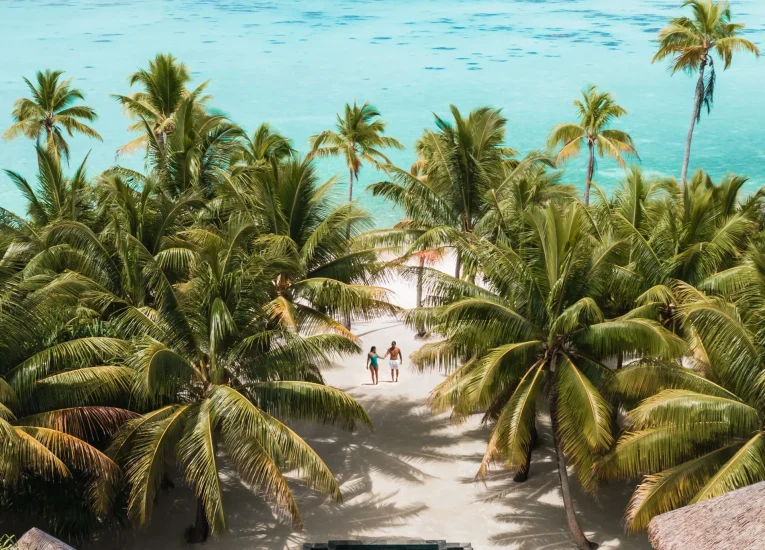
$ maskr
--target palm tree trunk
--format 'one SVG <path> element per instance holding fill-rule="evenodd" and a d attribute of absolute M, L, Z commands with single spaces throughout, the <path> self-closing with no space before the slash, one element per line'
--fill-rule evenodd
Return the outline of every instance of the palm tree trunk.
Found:
<path fill-rule="evenodd" d="M 588 142 L 589 154 L 588 166 L 586 180 L 584 199 L 584 203 L 587 207 L 589 204 L 590 189 L 594 172 L 594 145 Z"/>
<path fill-rule="evenodd" d="M 348 203 L 352 202 L 353 198 L 353 190 L 354 174 L 353 170 L 349 170 L 349 186 Z M 352 322 L 350 313 L 346 313 L 344 323 L 344 325 L 347 330 L 351 330 Z M 351 225 L 349 222 L 346 229 L 346 242 L 348 245 L 351 237 Z"/>
<path fill-rule="evenodd" d="M 58 149 L 55 142 L 54 135 L 52 130 L 46 130 L 46 147 L 49 153 L 58 161 L 60 161 L 60 157 Z"/>
<path fill-rule="evenodd" d="M 687 179 L 687 175 L 689 164 L 692 138 L 696 122 L 699 116 L 704 93 L 704 73 L 707 59 L 705 54 L 700 64 L 699 75 L 697 83 L 691 122 L 686 140 L 685 152 L 681 176 L 681 184 L 685 186 Z"/>
<path fill-rule="evenodd" d="M 455 274 L 455 278 L 460 278 L 461 264 L 461 257 L 459 253 L 460 252 L 457 252 L 456 261 Z"/>
<path fill-rule="evenodd" d="M 419 265 L 417 273 L 417 278 L 416 301 L 416 307 L 418 308 L 422 307 L 423 280 L 425 259 L 422 256 L 419 260 Z"/>
<path fill-rule="evenodd" d="M 188 529 L 187 536 L 188 542 L 195 543 L 205 542 L 209 535 L 210 526 L 205 512 L 204 505 L 201 499 L 197 498 L 196 516 L 195 525 Z"/>
<path fill-rule="evenodd" d="M 586 537 L 577 520 L 570 488 L 566 464 L 566 458 L 562 448 L 557 417 L 558 400 L 557 387 L 557 374 L 555 370 L 556 358 L 554 354 L 552 361 L 551 370 L 553 377 L 550 398 L 550 412 L 554 443 L 556 454 L 558 471 L 560 484 L 568 526 L 576 542 L 577 547 L 581 550 L 590 550 L 598 547 L 598 545 L 589 541 Z"/>
<path fill-rule="evenodd" d="M 354 174 L 353 170 L 349 170 L 349 187 L 348 202 L 352 202 L 353 198 L 353 192 Z"/>
<path fill-rule="evenodd" d="M 348 203 L 352 202 L 353 198 L 353 192 L 354 174 L 353 170 L 349 170 L 349 186 Z M 346 240 L 350 240 L 351 230 L 351 224 L 349 223 L 346 229 Z"/>
<path fill-rule="evenodd" d="M 419 265 L 417 269 L 417 277 L 416 300 L 416 308 L 422 308 L 423 281 L 425 258 L 421 256 L 419 260 Z M 425 335 L 425 329 L 423 325 L 422 325 L 417 328 L 417 336 L 421 337 Z"/>

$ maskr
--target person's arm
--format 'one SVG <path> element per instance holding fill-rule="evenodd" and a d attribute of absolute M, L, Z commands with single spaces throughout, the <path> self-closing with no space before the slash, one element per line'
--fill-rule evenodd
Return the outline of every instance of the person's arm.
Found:
<path fill-rule="evenodd" d="M 390 348 L 389 350 L 387 350 L 385 354 L 382 358 L 382 360 L 385 360 L 388 356 L 390 352 Z"/>
<path fill-rule="evenodd" d="M 399 360 L 401 365 L 403 366 L 403 352 L 399 347 Z"/>
<path fill-rule="evenodd" d="M 366 369 L 369 369 L 369 367 L 371 359 L 370 355 L 368 353 L 367 358 L 366 365 Z"/>

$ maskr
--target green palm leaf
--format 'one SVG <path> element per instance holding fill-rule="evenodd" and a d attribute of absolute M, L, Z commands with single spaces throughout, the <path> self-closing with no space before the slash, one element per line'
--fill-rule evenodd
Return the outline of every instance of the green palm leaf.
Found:
<path fill-rule="evenodd" d="M 203 502 L 206 516 L 210 522 L 213 534 L 225 533 L 226 525 L 222 499 L 222 487 L 219 479 L 215 437 L 217 422 L 214 418 L 211 404 L 209 400 L 205 400 L 189 418 L 186 423 L 183 434 L 178 444 L 178 456 L 184 466 L 186 480 L 194 489 L 197 497 Z"/>

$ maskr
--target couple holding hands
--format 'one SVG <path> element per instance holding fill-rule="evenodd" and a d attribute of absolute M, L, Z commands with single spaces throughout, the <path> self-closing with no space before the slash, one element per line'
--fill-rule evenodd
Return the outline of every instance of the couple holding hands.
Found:
<path fill-rule="evenodd" d="M 399 368 L 402 363 L 402 352 L 397 346 L 394 340 L 389 348 L 386 352 L 384 356 L 380 358 L 376 351 L 376 346 L 372 346 L 367 358 L 366 367 L 370 370 L 372 378 L 373 385 L 379 384 L 378 363 L 379 359 L 385 359 L 390 356 L 391 382 L 398 382 L 398 378 Z"/>

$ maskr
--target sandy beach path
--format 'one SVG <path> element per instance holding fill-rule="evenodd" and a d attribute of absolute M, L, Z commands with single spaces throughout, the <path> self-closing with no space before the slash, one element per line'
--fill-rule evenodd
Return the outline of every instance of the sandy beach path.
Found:
<path fill-rule="evenodd" d="M 374 422 L 374 431 L 363 429 L 351 434 L 330 427 L 301 425 L 295 427 L 319 453 L 340 481 L 345 500 L 339 505 L 295 484 L 295 491 L 304 520 L 304 531 L 296 532 L 275 517 L 262 499 L 232 476 L 225 476 L 226 491 L 224 499 L 230 533 L 223 537 L 209 540 L 203 548 L 214 550 L 300 550 L 304 541 L 322 542 L 355 538 L 443 539 L 470 543 L 478 550 L 496 548 L 532 550 L 573 548 L 560 499 L 551 439 L 543 424 L 529 481 L 515 485 L 507 472 L 495 472 L 486 485 L 473 481 L 488 434 L 476 417 L 461 425 L 452 425 L 447 415 L 433 416 L 426 407 L 429 392 L 443 377 L 438 373 L 414 374 L 405 360 L 398 384 L 391 383 L 387 360 L 380 364 L 380 385 L 372 386 L 362 355 L 348 358 L 325 373 L 328 384 L 346 390 L 362 402 Z M 100 541 L 94 549 L 172 550 L 189 547 L 182 540 L 183 529 L 194 520 L 191 492 L 180 486 L 160 496 L 151 526 L 141 532 L 123 534 L 122 540 Z M 619 525 L 628 495 L 628 487 L 609 487 L 598 499 L 575 493 L 583 528 L 602 548 L 632 550 L 650 548 L 644 535 L 628 538 Z M 372 344 L 384 351 L 395 339 L 406 357 L 422 344 L 411 331 L 392 318 L 354 326 L 367 351 Z"/>

